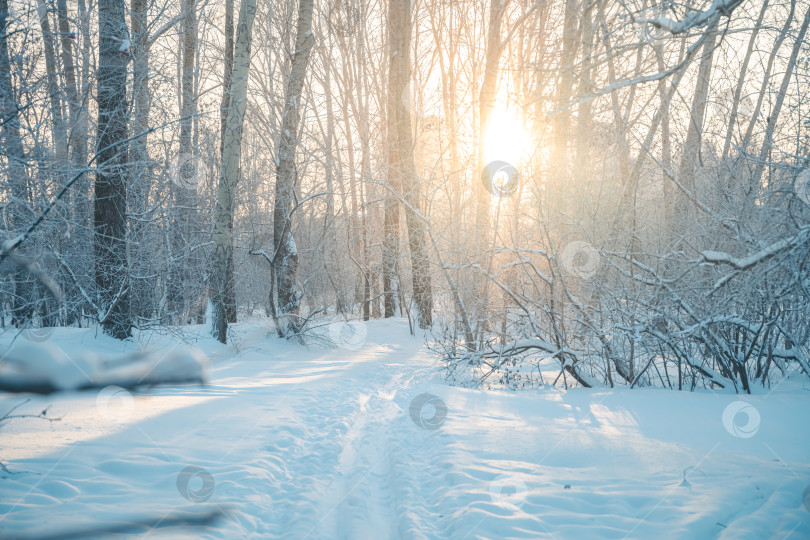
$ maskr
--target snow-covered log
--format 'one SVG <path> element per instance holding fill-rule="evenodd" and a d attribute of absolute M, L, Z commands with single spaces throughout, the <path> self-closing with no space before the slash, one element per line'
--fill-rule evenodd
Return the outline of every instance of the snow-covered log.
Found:
<path fill-rule="evenodd" d="M 50 393 L 60 391 L 100 388 L 113 385 L 125 388 L 163 384 L 186 383 L 205 383 L 209 362 L 208 357 L 198 349 L 191 347 L 179 347 L 166 351 L 139 352 L 115 357 L 103 357 L 93 352 L 80 350 L 67 352 L 51 342 L 38 343 L 21 339 L 0 355 L 0 390 L 14 392 Z"/>

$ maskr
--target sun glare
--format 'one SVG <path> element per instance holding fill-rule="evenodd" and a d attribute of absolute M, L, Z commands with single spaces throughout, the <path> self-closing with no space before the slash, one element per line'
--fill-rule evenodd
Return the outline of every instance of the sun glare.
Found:
<path fill-rule="evenodd" d="M 484 155 L 486 162 L 498 160 L 505 161 L 515 166 L 521 161 L 529 149 L 529 136 L 522 123 L 508 113 L 496 112 L 492 117 L 484 138 Z"/>

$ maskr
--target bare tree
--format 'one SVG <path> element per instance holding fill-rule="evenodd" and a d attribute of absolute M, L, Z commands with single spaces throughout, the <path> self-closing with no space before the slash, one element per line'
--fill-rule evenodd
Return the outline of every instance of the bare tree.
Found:
<path fill-rule="evenodd" d="M 234 57 L 234 0 L 225 0 L 225 55 L 223 66 L 222 89 L 223 87 L 220 109 L 220 159 L 224 164 L 224 147 L 229 101 L 229 92 L 232 74 Z M 230 250 L 226 284 L 225 303 L 226 315 L 229 323 L 237 323 L 237 316 L 234 273 L 233 250 Z"/>
<path fill-rule="evenodd" d="M 294 49 L 292 56 L 290 73 L 286 85 L 281 127 L 277 149 L 277 166 L 273 223 L 274 238 L 273 279 L 277 280 L 278 306 L 278 314 L 282 321 L 282 334 L 297 333 L 301 326 L 298 318 L 300 309 L 300 294 L 296 281 L 298 269 L 298 251 L 293 235 L 292 217 L 296 206 L 296 194 L 297 174 L 295 154 L 299 138 L 299 126 L 302 103 L 302 93 L 307 71 L 307 66 L 314 39 L 312 32 L 313 0 L 300 0 L 298 12 Z"/>
<path fill-rule="evenodd" d="M 123 339 L 131 336 L 131 320 L 129 300 L 129 277 L 126 244 L 126 183 L 128 154 L 127 149 L 128 128 L 127 67 L 129 56 L 129 33 L 126 25 L 124 4 L 113 0 L 100 0 L 98 7 L 100 34 L 97 96 L 98 106 L 98 171 L 95 182 L 94 235 L 95 269 L 95 278 L 98 291 L 98 305 L 103 311 L 103 315 L 99 317 L 106 331 L 113 337 Z"/>
<path fill-rule="evenodd" d="M 419 217 L 423 209 L 421 191 L 422 187 L 416 174 L 414 163 L 410 112 L 405 107 L 405 102 L 401 99 L 394 99 L 394 110 L 387 113 L 395 115 L 395 129 L 390 134 L 389 151 L 394 153 L 389 162 L 393 165 L 388 176 L 395 175 L 399 177 L 391 183 L 399 186 L 402 200 L 405 205 L 405 215 L 408 232 L 412 274 L 413 293 L 418 312 L 418 321 L 421 328 L 429 328 L 432 324 L 433 299 L 430 269 L 430 261 L 426 245 L 425 222 Z M 389 92 L 396 96 L 403 96 L 407 90 L 411 76 L 411 58 L 410 49 L 412 26 L 410 0 L 390 0 L 388 17 L 389 51 Z"/>
<path fill-rule="evenodd" d="M 9 38 L 9 12 L 7 0 L 0 0 L 0 97 L 3 107 L 2 124 L 5 142 L 4 152 L 8 160 L 8 182 L 11 201 L 8 218 L 10 229 L 20 231 L 34 218 L 29 208 L 27 158 L 23 146 L 20 131 L 20 118 L 21 112 L 12 84 L 8 42 Z M 29 322 L 34 313 L 34 285 L 25 268 L 18 265 L 14 271 L 14 286 L 12 308 L 12 321 L 15 326 L 22 327 Z"/>
<path fill-rule="evenodd" d="M 212 287 L 211 296 L 214 309 L 213 331 L 215 336 L 221 343 L 226 343 L 228 323 L 226 301 L 228 274 L 228 263 L 232 255 L 233 245 L 233 225 L 236 190 L 239 182 L 243 124 L 246 106 L 253 24 L 256 12 L 256 0 L 242 0 L 239 14 L 234 51 L 234 59 L 229 96 L 229 104 L 224 145 L 223 164 L 219 179 L 213 240 L 212 277 Z"/>

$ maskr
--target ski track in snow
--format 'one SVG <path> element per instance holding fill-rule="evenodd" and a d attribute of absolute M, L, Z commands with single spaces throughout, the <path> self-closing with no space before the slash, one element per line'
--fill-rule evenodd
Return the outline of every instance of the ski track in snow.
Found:
<path fill-rule="evenodd" d="M 446 386 L 436 365 L 419 338 L 409 337 L 403 320 L 369 323 L 368 341 L 358 351 L 309 349 L 273 338 L 262 339 L 216 364 L 209 386 L 160 387 L 136 393 L 130 409 L 110 410 L 98 407 L 96 391 L 36 397 L 21 412 L 36 413 L 49 404 L 60 422 L 25 419 L 8 421 L 0 430 L 0 459 L 14 474 L 0 474 L 0 538 L 10 538 L 181 512 L 197 512 L 215 505 L 228 508 L 224 519 L 204 531 L 178 527 L 141 528 L 109 538 L 278 538 L 301 539 L 492 538 L 611 539 L 634 538 L 810 539 L 810 510 L 802 506 L 802 493 L 810 483 L 810 392 L 800 389 L 745 397 L 657 390 L 488 392 Z M 762 415 L 758 434 L 748 439 L 734 438 L 722 427 L 723 408 L 739 399 L 750 401 Z M 408 410 L 414 398 L 425 391 L 437 395 L 447 404 L 446 422 L 434 431 L 413 423 Z M 175 482 L 185 466 L 203 467 L 215 481 L 210 499 L 196 504 L 182 497 Z M 52 338 L 66 349 L 92 340 L 84 330 Z M 197 345 L 212 354 L 222 350 L 222 346 L 203 339 Z M 3 412 L 20 401 L 20 396 L 5 396 L 0 401 Z"/>

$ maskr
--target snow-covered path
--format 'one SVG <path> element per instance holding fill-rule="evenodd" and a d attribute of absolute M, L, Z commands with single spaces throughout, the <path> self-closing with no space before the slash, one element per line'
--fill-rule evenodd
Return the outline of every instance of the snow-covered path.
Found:
<path fill-rule="evenodd" d="M 36 397 L 24 412 L 37 412 L 49 404 L 60 422 L 25 419 L 8 422 L 0 432 L 0 459 L 13 473 L 0 479 L 0 537 L 9 538 L 69 530 L 88 525 L 200 512 L 212 506 L 226 507 L 227 516 L 206 531 L 177 527 L 132 530 L 126 537 L 374 539 L 401 538 L 810 538 L 810 508 L 803 507 L 802 495 L 810 483 L 810 392 L 797 388 L 749 397 L 657 391 L 484 392 L 446 386 L 420 339 L 410 337 L 403 320 L 370 323 L 368 340 L 356 350 L 310 350 L 272 338 L 262 339 L 217 363 L 208 386 L 163 387 L 135 395 L 88 392 Z M 724 428 L 723 415 L 741 406 L 751 405 L 760 416 L 753 435 L 744 415 Z M 67 350 L 89 339 L 84 331 L 52 338 Z M 205 340 L 199 345 L 215 355 L 220 345 Z M 6 410 L 21 400 L 4 396 L 0 409 Z M 423 404 L 426 393 L 439 398 Z"/>

